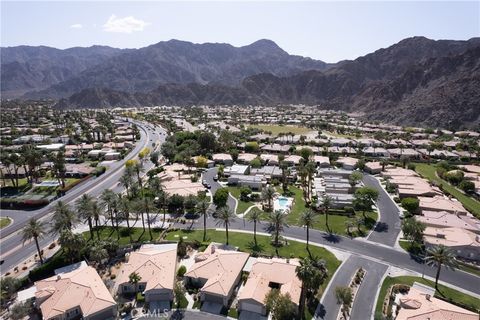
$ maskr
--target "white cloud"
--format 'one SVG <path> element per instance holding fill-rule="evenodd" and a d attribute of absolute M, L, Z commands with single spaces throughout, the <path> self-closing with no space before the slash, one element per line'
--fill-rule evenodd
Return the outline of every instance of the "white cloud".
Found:
<path fill-rule="evenodd" d="M 129 34 L 135 31 L 142 31 L 150 23 L 134 18 L 133 16 L 129 16 L 122 18 L 117 17 L 113 14 L 103 26 L 103 30 L 107 32 L 127 33 Z"/>
<path fill-rule="evenodd" d="M 81 24 L 74 24 L 70 26 L 70 28 L 75 29 L 79 29 L 83 28 L 83 25 Z"/>

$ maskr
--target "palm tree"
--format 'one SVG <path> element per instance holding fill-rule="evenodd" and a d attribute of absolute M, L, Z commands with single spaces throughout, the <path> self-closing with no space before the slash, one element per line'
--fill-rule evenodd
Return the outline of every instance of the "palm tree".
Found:
<path fill-rule="evenodd" d="M 153 235 L 151 229 L 150 213 L 154 211 L 156 208 L 154 204 L 152 199 L 146 196 L 143 196 L 141 200 L 140 198 L 137 203 L 137 207 L 141 212 L 143 226 L 144 232 L 145 230 L 145 221 L 143 213 L 145 213 L 147 218 L 147 222 L 150 239 L 151 240 L 153 240 Z"/>
<path fill-rule="evenodd" d="M 128 198 L 123 196 L 120 194 L 118 194 L 118 205 L 119 213 L 121 213 L 121 217 L 125 220 L 127 225 L 127 229 L 130 241 L 132 243 L 133 241 L 131 233 L 130 220 L 131 202 Z"/>
<path fill-rule="evenodd" d="M 207 201 L 203 200 L 202 200 L 197 203 L 196 207 L 198 211 L 203 217 L 203 241 L 206 241 L 206 221 L 208 213 L 208 211 L 207 213 L 210 204 Z"/>
<path fill-rule="evenodd" d="M 33 239 L 35 242 L 38 254 L 41 264 L 43 264 L 43 260 L 41 251 L 39 245 L 38 240 L 42 238 L 45 233 L 45 224 L 33 218 L 31 218 L 26 226 L 23 228 L 22 233 L 23 243 L 24 243 L 29 240 Z"/>
<path fill-rule="evenodd" d="M 311 196 L 311 192 L 312 188 L 311 189 L 313 179 L 316 171 L 316 168 L 315 163 L 311 162 L 309 162 L 305 165 L 305 169 L 307 173 L 307 179 L 308 177 L 307 186 L 307 192 L 308 198 L 310 201 Z"/>
<path fill-rule="evenodd" d="M 435 287 L 438 291 L 438 282 L 441 270 L 442 265 L 448 268 L 453 269 L 457 267 L 457 264 L 455 260 L 455 255 L 453 251 L 447 247 L 443 245 L 439 245 L 437 246 L 431 247 L 427 249 L 427 255 L 426 253 L 425 263 L 430 266 L 436 266 L 437 270 L 435 280 Z"/>
<path fill-rule="evenodd" d="M 263 190 L 262 193 L 262 198 L 267 201 L 268 206 L 268 210 L 272 210 L 272 206 L 273 198 L 275 194 L 275 189 L 271 186 L 269 186 Z"/>
<path fill-rule="evenodd" d="M 93 199 L 91 206 L 91 210 L 92 218 L 95 223 L 95 229 L 97 234 L 97 238 L 100 239 L 99 229 L 99 225 L 100 217 L 102 216 L 103 210 L 104 209 L 102 205 L 100 205 L 98 201 L 94 200 Z"/>
<path fill-rule="evenodd" d="M 321 205 L 325 214 L 325 221 L 327 229 L 330 233 L 330 229 L 328 221 L 329 211 L 330 207 L 331 208 L 333 200 L 330 196 L 326 195 L 325 195 L 322 200 Z"/>
<path fill-rule="evenodd" d="M 217 221 L 216 224 L 218 225 L 222 225 L 225 227 L 226 233 L 226 242 L 227 246 L 229 244 L 228 229 L 228 228 L 230 224 L 234 219 L 235 215 L 227 206 L 223 207 L 222 207 L 217 210 L 217 218 L 216 216 Z"/>
<path fill-rule="evenodd" d="M 109 218 L 111 221 L 112 228 L 116 230 L 118 240 L 120 237 L 119 231 L 118 228 L 118 218 L 116 217 L 117 209 L 117 199 L 118 201 L 116 194 L 110 189 L 105 189 L 102 193 L 100 197 L 103 206 L 105 206 L 109 215 Z"/>
<path fill-rule="evenodd" d="M 157 194 L 156 199 L 157 203 L 159 206 L 163 213 L 163 220 L 162 227 L 165 223 L 166 219 L 166 212 L 168 205 L 168 199 L 169 201 L 168 194 L 163 190 L 162 190 Z"/>
<path fill-rule="evenodd" d="M 77 200 L 76 205 L 76 209 L 77 211 L 83 219 L 88 222 L 89 229 L 90 235 L 90 239 L 92 240 L 94 236 L 93 232 L 93 228 L 92 217 L 93 219 L 92 210 L 92 205 L 93 199 L 90 195 L 86 194 L 83 194 L 79 200 Z"/>
<path fill-rule="evenodd" d="M 316 221 L 317 213 L 310 209 L 308 209 L 302 213 L 299 220 L 301 226 L 302 224 L 306 229 L 306 246 L 308 252 L 309 244 L 309 230 L 313 225 Z"/>
<path fill-rule="evenodd" d="M 286 221 L 286 215 L 280 210 L 276 210 L 269 215 L 269 228 L 268 228 L 274 235 L 274 244 L 277 248 L 279 245 L 279 235 L 281 231 L 283 231 L 284 226 L 287 226 Z"/>
<path fill-rule="evenodd" d="M 247 217 L 248 221 L 253 222 L 254 224 L 254 240 L 255 246 L 257 246 L 257 242 L 256 231 L 257 222 L 259 222 L 261 218 L 261 213 L 262 213 L 257 207 L 253 207 L 250 211 Z"/>
<path fill-rule="evenodd" d="M 295 271 L 297 276 L 302 282 L 301 296 L 299 313 L 301 318 L 304 313 L 304 309 L 306 301 L 306 294 L 308 289 L 311 285 L 313 279 L 314 279 L 316 270 L 314 268 L 313 262 L 309 257 L 304 259 L 300 260 L 300 265 L 297 266 Z"/>
<path fill-rule="evenodd" d="M 136 272 L 132 272 L 129 276 L 129 283 L 133 284 L 135 288 L 135 292 L 139 291 L 138 290 L 138 284 L 141 280 L 142 279 L 140 275 Z"/>
<path fill-rule="evenodd" d="M 130 188 L 133 183 L 132 175 L 132 171 L 131 167 L 126 167 L 125 171 L 121 177 L 120 178 L 120 184 L 124 187 L 125 187 L 127 194 L 127 196 L 130 196 Z"/>
<path fill-rule="evenodd" d="M 51 229 L 51 233 L 56 235 L 61 233 L 61 231 L 72 231 L 74 227 L 78 224 L 79 220 L 78 216 L 73 212 L 69 206 L 62 201 L 58 201 L 55 206 L 53 217 L 53 221 L 54 223 Z"/>
<path fill-rule="evenodd" d="M 352 229 L 354 225 L 352 221 L 351 220 L 347 220 L 346 222 L 345 220 L 345 227 L 348 235 L 351 235 L 351 227 Z"/>

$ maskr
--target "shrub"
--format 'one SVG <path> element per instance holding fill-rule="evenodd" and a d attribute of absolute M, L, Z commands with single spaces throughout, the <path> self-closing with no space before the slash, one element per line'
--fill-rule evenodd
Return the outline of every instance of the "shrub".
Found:
<path fill-rule="evenodd" d="M 101 166 L 97 167 L 94 173 L 96 177 L 98 177 L 104 173 L 105 173 L 106 169 L 106 167 L 104 166 Z"/>
<path fill-rule="evenodd" d="M 138 292 L 136 295 L 136 301 L 139 303 L 141 303 L 145 301 L 145 299 L 144 295 L 141 294 L 143 293 Z"/>
<path fill-rule="evenodd" d="M 177 276 L 179 277 L 183 277 L 186 272 L 187 271 L 185 266 L 183 265 L 181 266 L 180 267 L 177 272 Z"/>
<path fill-rule="evenodd" d="M 465 180 L 462 180 L 458 186 L 458 187 L 466 193 L 473 193 L 475 190 L 475 185 L 473 182 Z"/>
<path fill-rule="evenodd" d="M 401 202 L 402 207 L 407 210 L 410 214 L 414 214 L 417 210 L 419 207 L 419 200 L 416 198 L 407 197 L 407 198 L 402 199 Z"/>

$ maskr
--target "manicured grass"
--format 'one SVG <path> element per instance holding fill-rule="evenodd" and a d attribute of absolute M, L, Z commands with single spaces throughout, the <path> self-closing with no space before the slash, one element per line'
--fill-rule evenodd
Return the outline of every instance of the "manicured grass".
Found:
<path fill-rule="evenodd" d="M 313 131 L 312 129 L 305 127 L 286 125 L 250 125 L 249 127 L 260 129 L 266 131 L 268 131 L 272 133 L 272 135 L 277 136 L 281 133 L 292 133 L 296 135 L 301 135 L 306 134 Z"/>
<path fill-rule="evenodd" d="M 435 182 L 439 185 L 442 185 L 443 189 L 448 192 L 462 203 L 464 207 L 470 211 L 478 218 L 480 218 L 480 202 L 468 196 L 457 189 L 452 185 L 446 181 L 440 178 L 436 174 L 436 166 L 431 164 L 419 163 L 415 163 L 415 170 L 423 177 Z"/>
<path fill-rule="evenodd" d="M 228 312 L 228 316 L 232 318 L 238 319 L 238 310 L 235 308 L 230 308 Z"/>
<path fill-rule="evenodd" d="M 474 274 L 478 276 L 480 276 L 480 268 L 476 267 L 463 263 L 459 261 L 458 262 L 458 268 L 463 271 Z"/>
<path fill-rule="evenodd" d="M 18 179 L 18 188 L 21 188 L 27 184 L 27 178 L 22 178 Z M 5 185 L 6 186 L 13 186 L 11 179 L 4 179 Z"/>
<path fill-rule="evenodd" d="M 237 207 L 236 214 L 242 214 L 250 207 L 256 203 L 249 201 L 247 202 L 240 200 L 240 188 L 238 187 L 234 187 L 230 186 L 228 187 L 227 187 L 230 193 L 233 197 L 237 199 L 237 203 L 238 203 Z"/>
<path fill-rule="evenodd" d="M 276 256 L 276 249 L 271 243 L 271 237 L 261 235 L 257 235 L 257 241 L 258 245 L 256 249 L 253 240 L 253 234 L 249 234 L 236 232 L 229 232 L 229 244 L 238 247 L 240 251 L 251 252 L 255 251 L 262 255 L 271 256 Z M 328 278 L 321 286 L 320 292 L 322 293 L 340 263 L 333 254 L 324 248 L 311 245 L 308 247 L 312 255 L 325 260 L 328 271 Z M 278 255 L 285 258 L 298 257 L 307 257 L 309 254 L 304 243 L 289 240 L 288 244 L 278 248 Z M 168 232 L 165 239 L 170 240 L 177 240 L 182 236 L 186 242 L 191 241 L 195 241 L 202 242 L 203 236 L 203 230 L 195 230 L 193 231 L 183 230 Z M 226 243 L 225 231 L 207 230 L 207 237 L 209 242 L 213 242 Z"/>
<path fill-rule="evenodd" d="M 290 212 L 288 214 L 287 220 L 288 224 L 300 226 L 299 220 L 302 213 L 308 209 L 303 198 L 303 193 L 300 188 L 293 186 L 289 186 L 290 195 L 284 195 L 294 197 L 294 202 Z M 340 235 L 348 235 L 345 225 L 346 221 L 352 221 L 353 225 L 356 226 L 355 218 L 363 215 L 359 212 L 351 218 L 345 215 L 335 214 L 335 210 L 330 210 L 330 213 L 328 217 L 329 226 L 331 232 Z M 360 228 L 361 232 L 360 234 L 356 227 L 351 228 L 351 236 L 355 237 L 358 236 L 364 236 L 368 230 L 372 229 L 378 217 L 377 212 L 366 212 L 366 225 Z M 328 231 L 326 224 L 326 214 L 320 214 L 316 217 L 317 221 L 314 225 L 313 229 Z M 278 187 L 277 191 L 282 193 L 282 189 Z"/>
<path fill-rule="evenodd" d="M 11 220 L 9 218 L 5 218 L 3 217 L 1 218 L 0 219 L 0 229 L 1 229 L 7 226 L 11 223 Z"/>
<path fill-rule="evenodd" d="M 131 232 L 132 236 L 134 242 L 146 242 L 150 241 L 150 239 L 148 231 L 148 227 L 146 225 L 145 233 L 143 233 L 143 229 L 141 226 L 141 221 L 138 221 L 135 228 L 132 228 L 130 232 Z M 99 227 L 100 231 L 99 232 L 101 240 L 108 239 L 117 240 L 117 235 L 115 229 L 111 227 Z M 128 233 L 128 229 L 125 227 L 119 227 L 120 233 L 119 245 L 126 245 L 131 243 Z M 158 240 L 161 234 L 161 230 L 156 228 L 152 228 L 153 241 Z M 90 232 L 86 230 L 83 235 L 85 239 L 90 239 Z M 97 239 L 97 234 L 94 229 L 94 239 Z M 133 224 L 133 220 L 131 223 Z"/>
<path fill-rule="evenodd" d="M 381 287 L 378 298 L 376 308 L 376 315 L 381 313 L 383 304 L 388 290 L 392 285 L 397 284 L 405 284 L 411 286 L 415 282 L 421 283 L 429 286 L 434 287 L 434 282 L 420 277 L 408 276 L 402 276 L 398 277 L 386 277 Z M 439 290 L 435 293 L 435 297 L 448 301 L 454 301 L 458 304 L 460 304 L 466 308 L 473 310 L 477 310 L 478 306 L 480 306 L 480 299 L 473 297 L 448 287 L 438 284 Z"/>

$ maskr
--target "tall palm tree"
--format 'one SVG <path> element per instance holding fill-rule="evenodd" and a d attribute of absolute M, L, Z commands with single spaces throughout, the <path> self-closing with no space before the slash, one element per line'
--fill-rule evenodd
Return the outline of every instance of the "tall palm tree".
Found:
<path fill-rule="evenodd" d="M 53 225 L 51 229 L 51 234 L 59 234 L 63 231 L 72 231 L 74 227 L 78 224 L 79 220 L 78 216 L 71 210 L 70 206 L 66 204 L 62 201 L 58 201 L 55 206 L 54 210 L 53 219 Z"/>
<path fill-rule="evenodd" d="M 435 280 L 435 288 L 438 289 L 438 282 L 441 270 L 442 264 L 447 268 L 453 269 L 457 267 L 457 264 L 455 260 L 455 255 L 453 251 L 447 247 L 443 245 L 439 245 L 432 247 L 428 248 L 426 254 L 425 263 L 430 266 L 436 266 L 437 270 Z"/>
<path fill-rule="evenodd" d="M 129 283 L 133 284 L 135 288 L 135 292 L 139 291 L 138 290 L 138 284 L 141 280 L 142 279 L 140 275 L 136 272 L 132 272 L 129 276 Z"/>
<path fill-rule="evenodd" d="M 302 284 L 300 304 L 300 311 L 299 309 L 300 318 L 304 318 L 303 317 L 306 300 L 306 296 L 308 288 L 311 287 L 312 280 L 314 279 L 316 270 L 312 260 L 309 258 L 305 258 L 300 260 L 300 264 L 296 267 L 296 273 L 297 277 L 301 280 Z"/>
<path fill-rule="evenodd" d="M 286 220 L 286 215 L 280 210 L 276 210 L 269 215 L 269 227 L 268 229 L 273 233 L 274 237 L 274 244 L 277 248 L 279 245 L 279 239 L 280 231 L 281 233 L 286 225 L 287 227 Z"/>
<path fill-rule="evenodd" d="M 313 225 L 316 221 L 317 215 L 317 213 L 310 209 L 308 209 L 302 213 L 299 219 L 300 224 L 304 226 L 306 229 L 306 246 L 308 252 L 309 244 L 309 230 Z"/>
<path fill-rule="evenodd" d="M 322 200 L 321 205 L 325 214 L 325 218 L 327 230 L 330 232 L 330 229 L 328 221 L 329 213 L 329 209 L 331 208 L 333 200 L 330 196 L 326 195 L 322 198 Z"/>
<path fill-rule="evenodd" d="M 145 213 L 147 218 L 147 222 L 150 239 L 151 240 L 153 240 L 153 235 L 151 229 L 150 213 L 154 212 L 156 208 L 151 198 L 146 196 L 143 196 L 142 198 L 138 200 L 137 204 L 137 208 L 140 210 L 142 218 L 142 222 L 144 231 L 145 231 L 145 219 L 143 214 Z"/>
<path fill-rule="evenodd" d="M 93 221 L 92 207 L 93 197 L 87 194 L 83 194 L 80 199 L 79 198 L 76 202 L 76 209 L 77 211 L 84 220 L 87 221 L 89 227 L 90 237 L 91 241 L 94 237 L 93 230 L 93 224 L 92 219 Z"/>
<path fill-rule="evenodd" d="M 31 218 L 26 226 L 23 228 L 22 233 L 23 243 L 24 243 L 29 240 L 33 239 L 34 240 L 36 245 L 37 251 L 41 264 L 43 264 L 43 260 L 41 252 L 38 241 L 40 239 L 44 236 L 45 232 L 45 224 L 33 218 Z"/>
<path fill-rule="evenodd" d="M 126 167 L 125 171 L 119 180 L 121 185 L 126 189 L 127 196 L 130 196 L 130 188 L 132 185 L 133 184 L 132 171 L 131 167 Z"/>
<path fill-rule="evenodd" d="M 226 206 L 219 208 L 217 211 L 217 218 L 216 216 L 217 221 L 216 224 L 218 225 L 222 225 L 225 227 L 226 233 L 226 244 L 229 245 L 228 228 L 230 224 L 234 219 L 235 215 L 232 210 L 231 210 Z"/>
<path fill-rule="evenodd" d="M 275 193 L 275 189 L 271 186 L 269 186 L 263 190 L 262 193 L 262 198 L 267 201 L 268 206 L 268 210 L 271 210 L 272 208 L 272 204 Z"/>
<path fill-rule="evenodd" d="M 307 173 L 307 179 L 308 177 L 307 186 L 307 192 L 308 198 L 310 201 L 311 197 L 312 183 L 316 170 L 316 168 L 315 163 L 310 161 L 305 165 L 305 169 Z"/>
<path fill-rule="evenodd" d="M 248 221 L 253 222 L 254 224 L 254 240 L 255 246 L 257 246 L 256 227 L 261 218 L 261 212 L 257 207 L 253 207 L 250 211 L 247 217 Z"/>
<path fill-rule="evenodd" d="M 162 226 L 164 225 L 166 220 L 166 216 L 168 204 L 168 199 L 169 201 L 168 194 L 163 190 L 162 190 L 156 196 L 158 205 L 160 210 L 162 210 L 163 214 L 163 221 Z"/>
<path fill-rule="evenodd" d="M 205 200 L 202 200 L 198 202 L 196 206 L 197 211 L 203 216 L 203 241 L 206 241 L 206 221 L 208 213 L 208 209 L 210 204 Z"/>
<path fill-rule="evenodd" d="M 116 194 L 110 189 L 105 189 L 102 193 L 100 197 L 102 204 L 106 209 L 109 215 L 109 218 L 111 221 L 112 228 L 116 231 L 117 235 L 117 239 L 121 238 L 120 237 L 120 236 L 118 228 L 118 219 L 116 216 L 116 214 L 118 210 L 117 203 L 117 199 L 118 201 Z"/>
<path fill-rule="evenodd" d="M 120 194 L 118 194 L 118 205 L 119 213 L 121 214 L 121 218 L 125 220 L 127 225 L 127 229 L 130 241 L 132 243 L 133 241 L 131 233 L 130 221 L 130 214 L 132 206 L 132 204 L 130 200 L 126 197 L 125 197 Z"/>
<path fill-rule="evenodd" d="M 91 210 L 92 218 L 95 223 L 95 228 L 98 240 L 99 239 L 100 241 L 100 236 L 99 231 L 100 233 L 99 225 L 100 217 L 102 216 L 104 208 L 98 201 L 94 199 L 92 202 L 91 206 Z"/>

